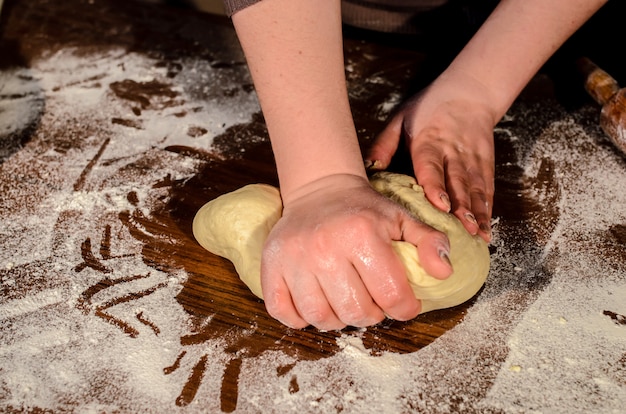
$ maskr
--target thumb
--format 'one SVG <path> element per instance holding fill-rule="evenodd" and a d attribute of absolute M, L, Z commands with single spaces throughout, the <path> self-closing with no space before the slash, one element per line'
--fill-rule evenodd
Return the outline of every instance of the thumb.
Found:
<path fill-rule="evenodd" d="M 403 117 L 402 113 L 399 113 L 391 119 L 391 120 L 384 129 L 374 140 L 372 144 L 366 153 L 365 160 L 366 169 L 379 170 L 383 170 L 387 168 L 390 163 L 393 156 L 397 150 L 402 133 Z"/>

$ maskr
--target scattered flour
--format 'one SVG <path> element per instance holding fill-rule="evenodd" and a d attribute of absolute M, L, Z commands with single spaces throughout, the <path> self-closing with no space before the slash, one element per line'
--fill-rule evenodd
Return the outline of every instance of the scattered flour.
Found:
<path fill-rule="evenodd" d="M 140 243 L 120 224 L 104 230 L 94 224 L 134 208 L 147 216 L 154 201 L 170 195 L 153 184 L 168 176 L 177 181 L 193 177 L 201 162 L 161 151 L 169 145 L 185 145 L 209 149 L 213 138 L 232 125 L 247 121 L 259 109 L 253 94 L 242 93 L 218 100 L 203 86 L 226 82 L 219 70 L 197 60 L 184 61 L 174 81 L 150 58 L 116 49 L 92 56 L 65 49 L 35 63 L 33 67 L 0 73 L 0 136 L 9 137 L 38 123 L 43 126 L 29 144 L 16 144 L 0 166 L 0 247 L 0 407 L 5 409 L 93 412 L 219 412 L 220 386 L 225 367 L 234 358 L 220 337 L 195 345 L 183 345 L 180 340 L 191 331 L 191 316 L 175 301 L 187 275 L 156 270 L 143 263 Z M 580 126 L 593 114 L 583 111 L 569 116 L 557 109 L 515 107 L 497 131 L 498 138 L 511 144 L 524 180 L 531 183 L 521 195 L 558 212 L 557 221 L 548 225 L 531 217 L 528 234 L 513 234 L 505 216 L 496 218 L 491 273 L 486 285 L 462 322 L 424 349 L 407 355 L 390 352 L 374 355 L 362 345 L 362 331 L 338 338 L 339 353 L 316 361 L 300 360 L 275 350 L 242 361 L 237 412 L 300 412 L 557 413 L 618 413 L 626 403 L 626 325 L 626 276 L 623 244 L 611 238 L 611 228 L 626 224 L 626 165 L 594 128 Z M 125 101 L 125 107 L 108 85 L 123 81 L 167 83 L 162 102 Z M 205 361 L 204 379 L 191 402 L 175 405 L 183 387 L 198 361 Z M 119 172 L 144 159 L 155 161 L 141 174 Z M 537 184 L 547 165 L 557 185 L 551 189 Z M 92 251 L 102 268 L 85 262 L 84 251 Z M 92 291 L 102 280 L 124 281 Z M 97 250 L 106 240 L 111 250 L 104 255 Z M 201 127 L 202 134 L 188 134 L 190 125 Z M 64 135 L 71 136 L 75 145 L 62 146 Z M 136 300 L 119 300 L 132 293 L 139 294 Z M 379 110 L 388 113 L 395 98 Z M 281 365 L 293 367 L 285 373 L 276 372 Z M 546 125 L 537 128 L 536 117 Z M 31 163 L 41 163 L 32 173 Z M 104 312 L 109 320 L 94 315 Z M 110 126 L 113 117 L 122 121 Z"/>

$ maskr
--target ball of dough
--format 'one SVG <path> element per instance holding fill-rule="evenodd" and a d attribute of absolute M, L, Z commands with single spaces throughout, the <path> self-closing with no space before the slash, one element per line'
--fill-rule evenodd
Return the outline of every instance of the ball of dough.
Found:
<path fill-rule="evenodd" d="M 212 253 L 227 258 L 233 263 L 240 278 L 257 297 L 263 298 L 262 294 L 260 276 L 262 249 L 265 241 L 272 228 L 282 215 L 282 201 L 278 189 L 272 186 L 261 184 L 251 184 L 229 193 L 220 196 L 204 205 L 197 213 L 193 221 L 193 234 L 200 245 Z"/>
<path fill-rule="evenodd" d="M 411 176 L 380 171 L 370 179 L 371 186 L 385 196 L 405 207 L 415 218 L 447 234 L 451 244 L 450 259 L 453 269 L 452 275 L 444 280 L 435 279 L 426 273 L 420 264 L 416 247 L 408 242 L 398 241 L 393 242 L 394 249 L 405 266 L 410 284 L 417 298 L 422 301 L 422 312 L 451 307 L 463 303 L 475 295 L 483 285 L 489 272 L 490 259 L 487 245 L 482 238 L 470 235 L 455 216 L 440 211 L 431 205 L 425 197 L 422 189 Z M 264 242 L 275 223 L 279 220 L 282 212 L 282 204 L 278 188 L 263 184 L 252 184 L 221 196 L 204 205 L 195 216 L 193 223 L 193 233 L 199 244 L 209 251 L 232 261 L 241 279 L 257 297 L 262 297 L 260 278 L 261 259 Z"/>
<path fill-rule="evenodd" d="M 417 219 L 446 234 L 450 242 L 450 259 L 453 269 L 452 275 L 443 280 L 436 279 L 427 274 L 419 262 L 416 247 L 410 243 L 399 241 L 393 242 L 393 246 L 407 269 L 407 275 L 416 297 L 422 300 L 422 312 L 451 307 L 461 304 L 475 295 L 480 289 L 488 276 L 490 259 L 487 243 L 480 237 L 470 235 L 454 215 L 440 211 L 426 199 L 422 187 L 418 185 L 414 178 L 406 175 L 383 172 L 374 175 L 370 181 L 371 185 L 380 193 L 403 206 Z"/>

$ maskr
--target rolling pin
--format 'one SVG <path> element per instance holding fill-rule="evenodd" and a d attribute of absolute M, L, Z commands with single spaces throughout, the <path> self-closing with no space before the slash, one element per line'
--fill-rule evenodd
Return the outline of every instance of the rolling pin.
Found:
<path fill-rule="evenodd" d="M 626 155 L 626 88 L 620 88 L 616 80 L 589 59 L 584 57 L 579 59 L 577 63 L 578 68 L 585 78 L 585 89 L 596 102 L 601 105 L 600 124 L 601 128 L 623 155 Z"/>

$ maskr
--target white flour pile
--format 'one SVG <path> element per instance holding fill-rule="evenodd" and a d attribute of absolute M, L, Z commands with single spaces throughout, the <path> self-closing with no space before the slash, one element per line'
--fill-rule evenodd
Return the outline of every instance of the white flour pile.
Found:
<path fill-rule="evenodd" d="M 150 58 L 117 50 L 93 56 L 66 50 L 38 61 L 33 67 L 0 74 L 0 138 L 39 122 L 51 136 L 38 133 L 22 150 L 12 149 L 0 169 L 0 289 L 0 407 L 4 409 L 94 412 L 219 412 L 221 378 L 231 357 L 220 338 L 198 345 L 181 345 L 180 338 L 189 332 L 191 320 L 175 299 L 186 277 L 183 271 L 170 275 L 148 267 L 142 260 L 140 244 L 117 219 L 120 212 L 137 209 L 148 215 L 154 202 L 169 197 L 167 189 L 153 186 L 167 176 L 178 181 L 193 177 L 201 163 L 161 149 L 172 144 L 209 149 L 213 138 L 232 125 L 248 121 L 258 108 L 254 95 L 246 91 L 218 98 L 205 88 L 234 88 L 236 77 L 246 77 L 245 68 L 215 69 L 200 61 L 187 60 L 174 80 Z M 540 210 L 525 234 L 513 234 L 505 219 L 496 224 L 491 274 L 483 291 L 462 322 L 426 348 L 410 354 L 385 353 L 374 357 L 363 345 L 359 333 L 341 336 L 337 355 L 315 361 L 298 361 L 277 350 L 242 361 L 237 408 L 239 412 L 349 412 L 622 413 L 626 402 L 626 278 L 623 244 L 613 233 L 626 224 L 626 164 L 584 120 L 594 116 L 582 111 L 573 117 L 548 108 L 517 108 L 498 131 L 498 138 L 511 144 L 527 183 L 519 195 L 560 214 L 557 222 L 544 222 Z M 141 82 L 158 81 L 171 86 L 161 102 L 148 102 L 134 118 L 108 86 L 126 80 Z M 195 364 L 206 357 L 205 375 L 194 399 L 184 407 L 175 403 Z M 540 184 L 546 172 L 559 184 L 552 188 Z M 89 291 L 105 277 L 121 282 Z M 101 267 L 85 262 L 85 252 L 91 252 Z M 296 365 L 285 376 L 277 372 L 278 366 Z M 133 292 L 142 294 L 139 300 L 118 300 Z M 111 118 L 135 122 L 110 126 Z M 146 167 L 139 174 L 131 169 L 135 162 Z M 110 229 L 95 226 L 109 217 Z M 119 322 L 108 324 L 98 311 Z"/>

